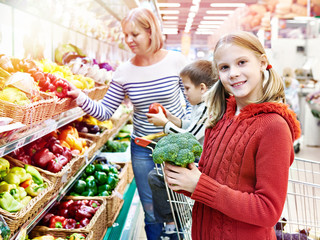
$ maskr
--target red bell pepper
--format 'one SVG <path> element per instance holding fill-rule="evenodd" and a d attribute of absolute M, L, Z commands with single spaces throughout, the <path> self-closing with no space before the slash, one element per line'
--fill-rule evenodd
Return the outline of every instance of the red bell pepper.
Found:
<path fill-rule="evenodd" d="M 57 215 L 62 216 L 66 218 L 70 217 L 69 216 L 68 211 L 69 213 L 68 209 L 64 208 L 65 209 L 60 209 L 57 211 Z"/>
<path fill-rule="evenodd" d="M 17 156 L 17 159 L 21 161 L 26 164 L 31 165 L 32 164 L 32 160 L 30 156 L 28 155 L 21 155 Z"/>
<path fill-rule="evenodd" d="M 46 171 L 47 170 L 51 172 L 56 173 L 60 171 L 61 171 L 61 170 L 63 167 L 63 165 L 62 165 L 57 157 L 54 157 L 56 158 L 50 160 L 47 165 L 46 167 Z"/>
<path fill-rule="evenodd" d="M 67 222 L 65 218 L 66 217 L 60 216 L 54 216 L 50 218 L 49 227 L 50 228 L 64 228 L 66 226 Z"/>
<path fill-rule="evenodd" d="M 92 213 L 92 210 L 94 211 L 91 207 L 90 207 L 83 205 L 77 210 L 76 211 L 75 218 L 78 222 L 79 221 L 84 218 L 86 218 L 91 219 L 94 213 Z M 88 208 L 90 208 L 92 209 L 90 209 Z"/>
<path fill-rule="evenodd" d="M 70 200 L 66 201 L 60 202 L 59 207 L 58 205 L 59 209 L 66 209 L 70 210 L 70 206 L 73 205 L 74 201 L 73 200 Z"/>
<path fill-rule="evenodd" d="M 53 213 L 48 213 L 41 219 L 41 223 L 46 226 L 49 226 L 50 221 L 51 217 L 55 216 L 54 215 Z"/>
<path fill-rule="evenodd" d="M 70 149 L 64 146 L 63 145 L 64 153 L 63 151 L 63 156 L 64 156 L 68 159 L 68 163 L 72 158 L 72 154 Z"/>
<path fill-rule="evenodd" d="M 46 167 L 51 160 L 55 159 L 55 155 L 46 148 L 42 148 L 35 154 L 33 158 L 35 165 L 42 168 L 46 168 Z"/>
<path fill-rule="evenodd" d="M 66 224 L 65 229 L 75 229 L 76 228 L 76 224 L 77 224 L 76 220 L 71 218 L 66 219 L 67 223 Z"/>
<path fill-rule="evenodd" d="M 90 219 L 86 218 L 82 218 L 84 219 L 80 220 L 80 223 L 82 226 L 83 227 L 87 226 L 90 222 Z"/>
<path fill-rule="evenodd" d="M 51 85 L 51 92 L 54 92 L 57 97 L 60 98 L 64 98 L 68 96 L 67 92 L 69 88 L 69 85 L 67 81 L 63 79 L 59 78 L 61 79 L 58 79 L 53 82 L 51 82 L 53 86 L 53 88 Z"/>
<path fill-rule="evenodd" d="M 89 200 L 88 206 L 92 207 L 94 209 L 95 213 L 99 208 L 101 204 L 97 201 L 95 200 Z"/>
<path fill-rule="evenodd" d="M 49 144 L 47 145 L 50 151 L 56 155 L 59 154 L 63 154 L 64 150 L 62 146 L 60 144 L 60 140 L 59 143 L 57 142 L 58 140 L 57 141 L 53 141 L 49 142 Z"/>
<path fill-rule="evenodd" d="M 59 161 L 62 166 L 64 166 L 70 161 L 63 155 L 57 154 L 57 157 L 56 157 L 58 161 Z"/>
<path fill-rule="evenodd" d="M 35 141 L 25 146 L 24 145 L 24 149 L 26 153 L 27 154 L 31 157 L 33 157 L 36 152 L 45 147 L 46 143 L 44 139 L 42 138 L 40 138 Z"/>

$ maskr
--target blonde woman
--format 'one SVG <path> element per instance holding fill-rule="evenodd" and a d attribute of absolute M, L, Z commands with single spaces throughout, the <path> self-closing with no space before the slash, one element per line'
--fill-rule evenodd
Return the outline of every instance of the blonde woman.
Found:
<path fill-rule="evenodd" d="M 163 129 L 148 122 L 146 114 L 151 103 L 157 102 L 161 104 L 178 118 L 182 118 L 191 113 L 191 106 L 188 102 L 186 111 L 182 106 L 180 95 L 184 92 L 183 84 L 179 76 L 180 71 L 187 63 L 185 57 L 180 53 L 163 49 L 163 38 L 157 19 L 151 11 L 145 8 L 136 8 L 131 10 L 127 16 L 121 22 L 122 28 L 126 43 L 134 55 L 131 59 L 118 67 L 115 73 L 109 89 L 101 103 L 93 101 L 80 91 L 73 86 L 68 95 L 77 98 L 77 104 L 88 114 L 100 120 L 104 120 L 109 119 L 124 99 L 127 94 L 134 106 L 133 123 L 133 131 L 131 139 L 131 156 L 134 173 L 138 191 L 145 215 L 145 229 L 148 240 L 157 240 L 161 234 L 163 223 L 157 223 L 154 216 L 152 200 L 152 193 L 148 183 L 147 175 L 155 167 L 152 159 L 150 150 L 139 146 L 134 143 L 134 138 L 138 136 L 140 137 L 154 133 L 161 132 Z"/>

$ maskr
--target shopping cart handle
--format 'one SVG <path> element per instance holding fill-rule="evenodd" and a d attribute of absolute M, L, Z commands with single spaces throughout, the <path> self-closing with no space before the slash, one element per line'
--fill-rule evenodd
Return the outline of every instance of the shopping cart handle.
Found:
<path fill-rule="evenodd" d="M 144 147 L 152 147 L 150 148 L 154 149 L 156 145 L 156 142 L 146 139 L 140 137 L 136 137 L 135 140 L 134 140 L 137 145 Z"/>

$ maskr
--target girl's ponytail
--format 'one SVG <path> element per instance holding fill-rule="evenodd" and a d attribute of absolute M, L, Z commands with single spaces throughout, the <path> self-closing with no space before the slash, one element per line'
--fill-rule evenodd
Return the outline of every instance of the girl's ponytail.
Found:
<path fill-rule="evenodd" d="M 208 114 L 207 127 L 213 127 L 223 116 L 226 110 L 226 98 L 228 94 L 225 90 L 224 86 L 222 85 L 221 80 L 218 80 L 205 95 L 205 99 L 206 105 L 208 108 Z"/>

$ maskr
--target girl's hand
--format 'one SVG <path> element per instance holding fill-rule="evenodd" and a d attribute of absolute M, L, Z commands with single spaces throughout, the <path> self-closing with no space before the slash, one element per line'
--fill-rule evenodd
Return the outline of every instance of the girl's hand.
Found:
<path fill-rule="evenodd" d="M 177 166 L 172 165 L 168 163 L 165 163 L 164 171 L 165 173 L 165 179 L 171 189 L 175 191 L 182 190 L 189 191 L 187 192 L 193 193 L 195 189 L 201 175 L 201 173 L 194 163 L 189 164 L 187 169 L 185 168 Z"/>
<path fill-rule="evenodd" d="M 81 91 L 81 90 L 76 87 L 71 83 L 69 81 L 69 88 L 67 93 L 69 97 L 74 98 L 72 99 L 76 99 L 79 95 Z"/>
<path fill-rule="evenodd" d="M 148 122 L 154 124 L 156 126 L 164 126 L 168 121 L 167 117 L 165 116 L 163 111 L 162 110 L 160 106 L 159 109 L 158 107 L 159 111 L 159 112 L 155 114 L 149 113 L 146 114 L 147 118 L 148 118 Z M 166 110 L 167 114 L 169 111 Z"/>

